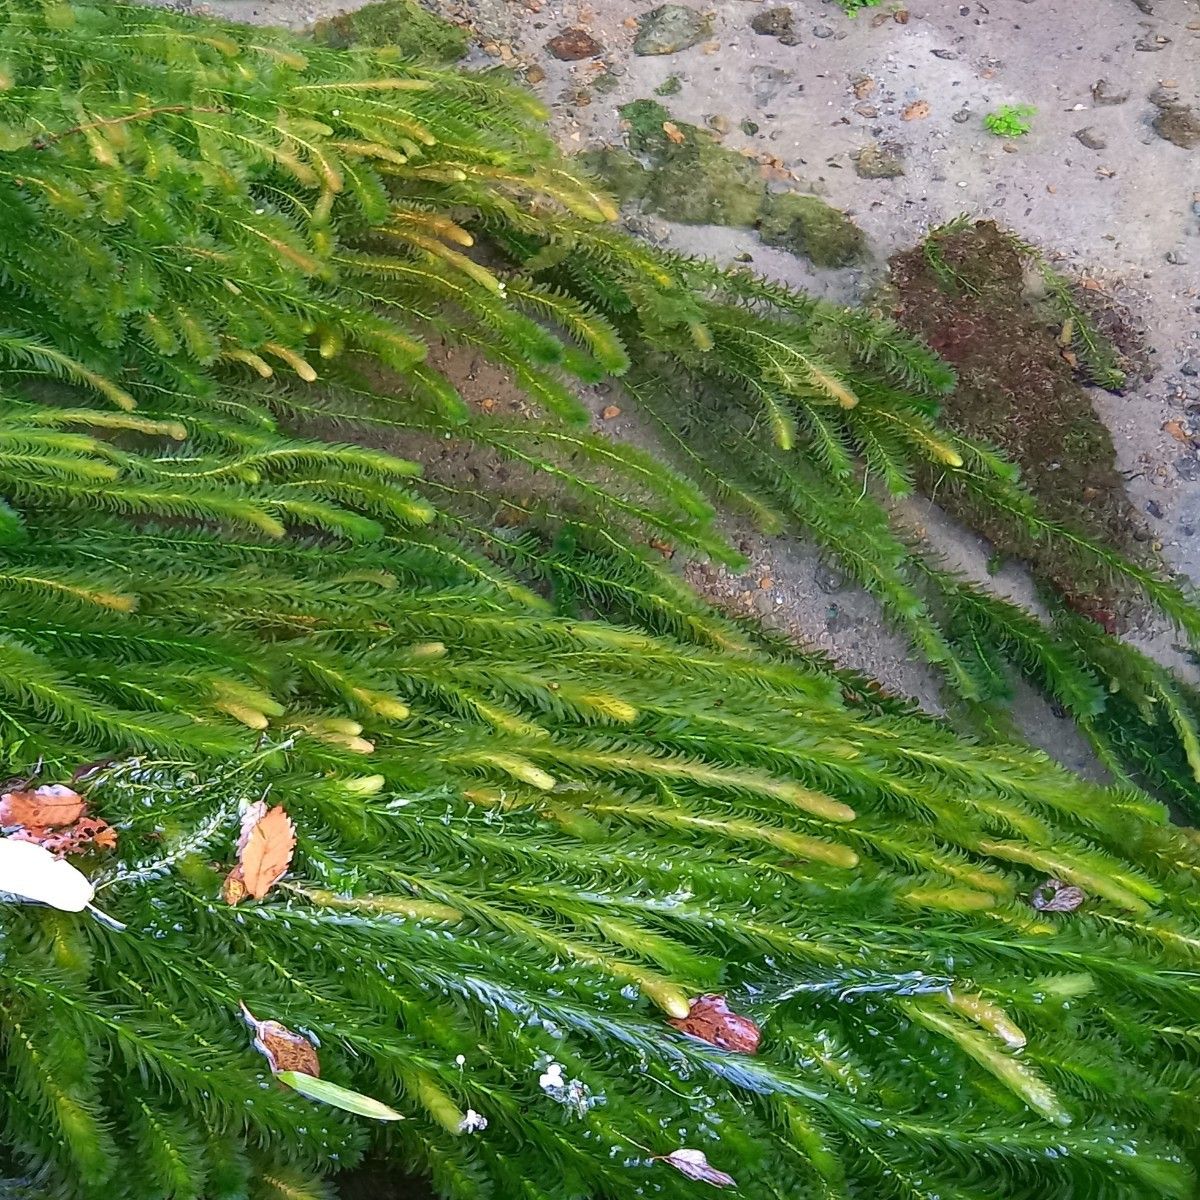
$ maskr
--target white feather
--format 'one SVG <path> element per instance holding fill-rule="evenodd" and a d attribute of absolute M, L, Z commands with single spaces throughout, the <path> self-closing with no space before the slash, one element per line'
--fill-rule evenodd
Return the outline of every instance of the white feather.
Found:
<path fill-rule="evenodd" d="M 58 859 L 49 851 L 36 843 L 0 837 L 0 890 L 27 900 L 40 902 L 65 911 L 83 911 L 93 898 L 93 887 L 86 876 L 65 860 Z"/>

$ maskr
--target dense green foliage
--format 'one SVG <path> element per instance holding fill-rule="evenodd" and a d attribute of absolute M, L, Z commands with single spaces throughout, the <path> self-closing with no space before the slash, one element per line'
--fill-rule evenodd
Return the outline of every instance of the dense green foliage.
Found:
<path fill-rule="evenodd" d="M 1141 792 L 1085 785 L 1026 748 L 966 744 L 917 716 L 874 717 L 847 707 L 838 678 L 715 617 L 655 561 L 648 537 L 727 557 L 700 489 L 642 454 L 580 432 L 570 379 L 623 371 L 707 488 L 793 519 L 899 556 L 885 516 L 850 520 L 828 482 L 852 453 L 963 464 L 1033 521 L 1003 462 L 938 430 L 932 414 L 945 369 L 885 324 L 637 246 L 603 224 L 608 205 L 559 165 L 527 96 L 498 82 L 141 9 L 8 2 L 0 30 L 0 478 L 7 501 L 0 618 L 0 725 L 7 770 L 60 781 L 85 760 L 110 759 L 86 785 L 93 809 L 122 830 L 117 859 L 84 862 L 123 933 L 84 916 L 10 903 L 0 906 L 0 1152 L 17 1196 L 145 1199 L 318 1196 L 375 1131 L 273 1084 L 239 1020 L 238 1002 L 320 1037 L 324 1072 L 407 1113 L 379 1144 L 453 1198 L 694 1196 L 706 1189 L 653 1157 L 699 1147 L 751 1197 L 1183 1197 L 1192 1194 L 1199 1015 L 1195 885 L 1200 849 Z M 301 835 L 294 871 L 266 900 L 231 909 L 218 898 L 244 802 L 284 803 Z M 730 407 L 729 441 L 759 490 L 718 478 L 668 405 L 658 367 L 669 362 L 704 396 L 720 385 Z M 425 355 L 442 339 L 506 369 L 541 418 L 481 420 Z M 718 991 L 765 1028 L 759 1056 L 722 1053 L 667 1026 L 702 991 Z M 1049 874 L 1089 893 L 1079 913 L 1036 913 L 1027 896 Z M 789 459 L 750 438 L 764 412 L 784 443 L 828 431 L 821 474 L 808 441 Z M 446 438 L 478 455 L 475 473 L 436 470 Z M 480 236 L 527 267 L 520 273 L 463 253 Z M 1192 621 L 1178 595 L 1147 574 L 1147 588 Z M 468 1108 L 490 1125 L 460 1132 Z"/>

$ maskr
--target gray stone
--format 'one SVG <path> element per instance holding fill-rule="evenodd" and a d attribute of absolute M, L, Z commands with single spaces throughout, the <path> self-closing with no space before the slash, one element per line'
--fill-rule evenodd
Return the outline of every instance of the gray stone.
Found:
<path fill-rule="evenodd" d="M 1095 151 L 1104 150 L 1107 146 L 1107 141 L 1091 127 L 1086 127 L 1075 131 L 1074 137 L 1084 146 Z"/>
<path fill-rule="evenodd" d="M 794 25 L 794 18 L 790 9 L 781 7 L 766 10 L 755 15 L 751 21 L 751 29 L 757 34 L 776 37 L 785 45 L 796 45 L 799 40 Z"/>
<path fill-rule="evenodd" d="M 819 590 L 826 594 L 835 594 L 843 590 L 846 585 L 846 578 L 842 573 L 828 563 L 821 561 L 817 565 L 814 571 L 814 580 Z"/>
<path fill-rule="evenodd" d="M 1156 35 L 1142 38 L 1135 43 L 1135 50 L 1143 52 L 1156 52 L 1160 51 L 1170 44 L 1172 39 L 1163 35 Z"/>
<path fill-rule="evenodd" d="M 1166 261 L 1174 265 L 1183 265 L 1187 264 L 1188 260 L 1187 256 L 1182 251 L 1173 249 L 1167 252 L 1165 256 Z"/>
<path fill-rule="evenodd" d="M 1095 104 L 1099 106 L 1115 106 L 1126 102 L 1129 98 L 1129 91 L 1119 93 L 1112 90 L 1112 85 L 1108 80 L 1101 78 L 1092 85 L 1091 92 Z"/>
<path fill-rule="evenodd" d="M 972 114 L 969 108 L 964 107 L 952 114 L 952 119 L 955 123 L 964 124 L 968 122 L 971 118 Z"/>
<path fill-rule="evenodd" d="M 957 61 L 960 56 L 958 52 L 950 49 L 935 49 L 930 52 L 936 57 L 948 61 Z"/>
<path fill-rule="evenodd" d="M 905 169 L 897 147 L 875 143 L 870 143 L 859 150 L 854 156 L 855 169 L 860 178 L 875 179 L 890 179 L 905 175 Z"/>
<path fill-rule="evenodd" d="M 836 31 L 831 26 L 824 24 L 820 24 L 813 27 L 812 33 L 814 37 L 821 39 L 831 38 Z"/>
<path fill-rule="evenodd" d="M 1200 145 L 1200 119 L 1189 106 L 1164 102 L 1158 101 L 1159 112 L 1152 122 L 1152 127 L 1160 137 L 1184 149 L 1193 149 Z"/>
<path fill-rule="evenodd" d="M 1174 464 L 1175 472 L 1185 481 L 1194 481 L 1200 478 L 1200 462 L 1194 457 L 1187 454 L 1177 459 Z"/>
<path fill-rule="evenodd" d="M 1183 375 L 1191 377 L 1195 377 L 1200 376 L 1200 352 L 1192 352 L 1181 365 L 1180 370 Z"/>
<path fill-rule="evenodd" d="M 713 114 L 706 117 L 706 125 L 720 136 L 723 136 L 729 133 L 732 127 L 732 123 L 729 117 L 721 114 Z"/>
<path fill-rule="evenodd" d="M 841 609 L 839 605 L 835 603 L 829 605 L 826 611 L 826 627 L 828 632 L 836 634 L 855 628 L 855 623 L 852 617 Z"/>
<path fill-rule="evenodd" d="M 752 90 L 756 104 L 760 107 L 765 107 L 775 98 L 792 79 L 793 73 L 786 69 L 765 65 L 757 65 L 751 68 L 750 76 Z"/>
<path fill-rule="evenodd" d="M 695 45 L 709 37 L 713 31 L 711 17 L 685 5 L 675 4 L 665 4 L 641 16 L 638 25 L 638 33 L 634 46 L 634 53 L 640 56 L 663 55 L 672 54 Z"/>

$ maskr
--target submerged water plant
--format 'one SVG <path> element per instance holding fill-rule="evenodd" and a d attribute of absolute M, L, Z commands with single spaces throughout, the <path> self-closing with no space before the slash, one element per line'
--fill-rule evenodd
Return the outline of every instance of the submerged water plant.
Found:
<path fill-rule="evenodd" d="M 100 911 L 0 902 L 0 1165 L 21 1197 L 150 1199 L 330 1196 L 329 1180 L 372 1145 L 452 1198 L 685 1196 L 732 1184 L 745 1196 L 1182 1197 L 1194 1189 L 1197 997 L 1196 842 L 1139 789 L 1083 783 L 1027 747 L 963 742 L 936 723 L 849 689 L 857 682 L 715 615 L 670 573 L 650 542 L 730 557 L 697 484 L 638 451 L 583 433 L 571 381 L 630 371 L 639 396 L 671 369 L 754 398 L 779 428 L 859 410 L 845 432 L 895 458 L 899 445 L 1006 471 L 934 425 L 932 397 L 951 382 L 935 357 L 882 322 L 639 246 L 604 223 L 610 206 L 556 157 L 531 98 L 499 80 L 138 7 L 9 0 L 0 32 L 0 479 L 4 491 L 0 686 L 8 836 L 50 841 L 44 785 L 77 794 L 70 857 Z M 510 373 L 537 419 L 480 416 L 427 349 L 447 342 Z M 783 465 L 760 468 L 799 508 L 849 519 L 805 459 Z"/>

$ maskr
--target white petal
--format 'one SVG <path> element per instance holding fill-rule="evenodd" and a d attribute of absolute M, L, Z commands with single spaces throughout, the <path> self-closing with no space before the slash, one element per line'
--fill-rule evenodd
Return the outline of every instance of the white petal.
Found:
<path fill-rule="evenodd" d="M 82 911 L 92 900 L 93 888 L 87 877 L 65 860 L 58 859 L 49 851 L 36 843 L 2 837 L 0 841 L 0 892 L 7 892 L 28 900 L 41 902 L 66 911 Z"/>

